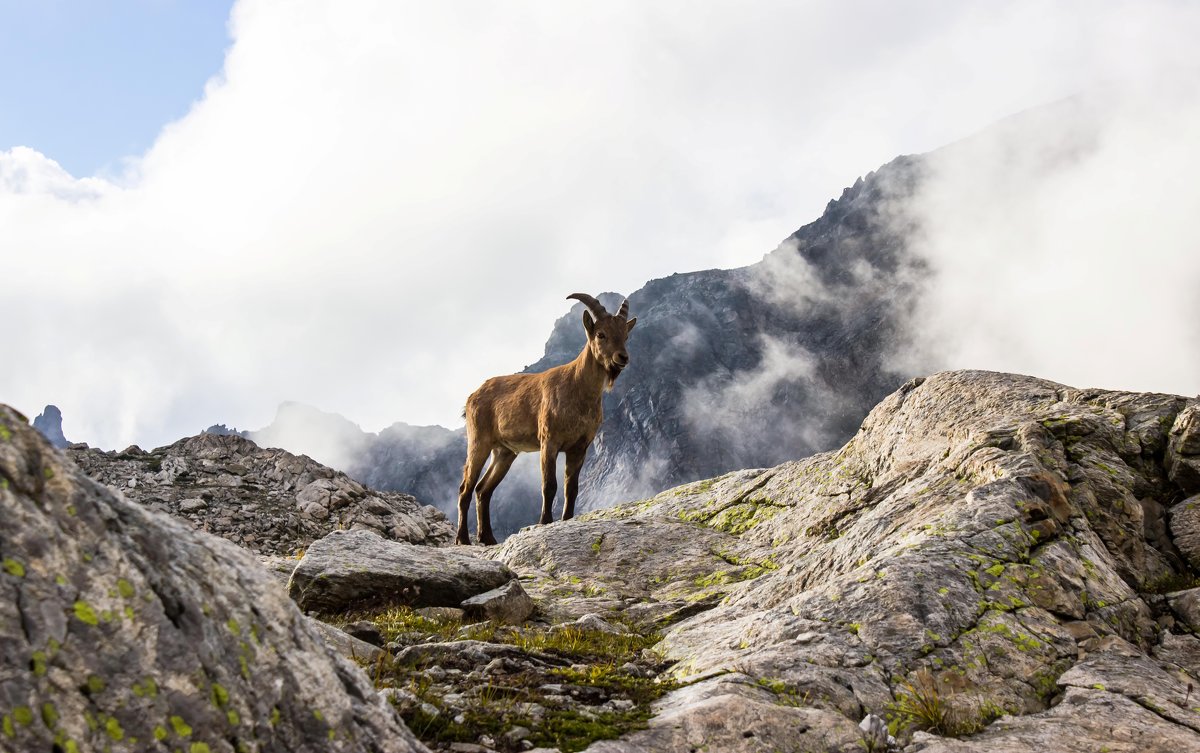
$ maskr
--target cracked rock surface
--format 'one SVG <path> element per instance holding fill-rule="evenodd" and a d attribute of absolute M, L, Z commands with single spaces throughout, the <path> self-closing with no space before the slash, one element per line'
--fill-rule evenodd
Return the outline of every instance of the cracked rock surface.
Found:
<path fill-rule="evenodd" d="M 250 440 L 234 435 L 199 434 L 147 453 L 134 446 L 118 453 L 74 446 L 67 453 L 88 475 L 156 511 L 165 512 L 188 521 L 194 528 L 215 534 L 264 555 L 294 555 L 332 531 L 342 529 L 365 529 L 391 540 L 434 545 L 448 545 L 455 533 L 442 513 L 404 493 L 376 491 L 307 457 L 272 448 L 261 448 Z"/>
<path fill-rule="evenodd" d="M 0 751 L 185 751 L 210 753 L 240 751 L 365 751 L 400 753 L 424 751 L 358 667 L 334 654 L 252 554 L 222 539 L 193 531 L 184 523 L 150 511 L 86 477 L 65 455 L 55 450 L 11 408 L 0 406 L 0 733 Z"/>
<path fill-rule="evenodd" d="M 785 725 L 809 725 L 816 749 L 854 749 L 853 727 L 869 712 L 885 717 L 911 751 L 1124 750 L 1200 750 L 1200 693 L 1187 688 L 1200 686 L 1200 606 L 1194 544 L 1199 401 L 1176 396 L 1075 389 L 1031 377 L 963 370 L 913 380 L 879 404 L 843 449 L 764 470 L 741 471 L 665 492 L 649 500 L 591 513 L 579 520 L 525 529 L 488 554 L 511 566 L 551 622 L 593 611 L 664 632 L 656 651 L 672 662 L 671 678 L 687 686 L 664 699 L 646 730 L 593 746 L 594 751 L 667 752 L 706 736 L 713 749 L 770 750 Z M 911 712 L 913 699 L 934 697 L 943 717 L 931 721 Z M 711 698 L 737 696 L 737 722 Z M 762 703 L 804 710 L 804 723 L 794 711 L 759 710 Z"/>

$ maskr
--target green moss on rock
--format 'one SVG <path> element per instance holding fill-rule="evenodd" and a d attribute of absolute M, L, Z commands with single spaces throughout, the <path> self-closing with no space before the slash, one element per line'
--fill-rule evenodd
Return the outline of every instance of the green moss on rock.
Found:
<path fill-rule="evenodd" d="M 80 600 L 75 602 L 73 608 L 75 616 L 78 620 L 86 624 L 94 626 L 98 625 L 99 619 L 93 607 L 85 601 Z"/>

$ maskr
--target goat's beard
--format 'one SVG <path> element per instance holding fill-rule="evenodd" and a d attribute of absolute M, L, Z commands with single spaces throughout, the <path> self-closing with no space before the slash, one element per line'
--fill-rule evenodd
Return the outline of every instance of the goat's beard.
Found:
<path fill-rule="evenodd" d="M 613 387 L 617 378 L 622 372 L 624 367 L 611 363 L 605 370 L 607 376 L 605 390 L 610 392 Z"/>

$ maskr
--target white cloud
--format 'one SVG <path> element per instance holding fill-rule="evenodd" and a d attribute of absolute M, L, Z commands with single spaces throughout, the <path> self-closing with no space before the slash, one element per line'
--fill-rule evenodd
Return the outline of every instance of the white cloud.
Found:
<path fill-rule="evenodd" d="M 1194 395 L 1200 392 L 1200 222 L 1195 176 L 1200 173 L 1200 83 L 1129 92 L 1118 88 L 1105 91 L 1102 103 L 1084 98 L 1012 119 L 1001 127 L 943 150 L 933 161 L 931 177 L 911 209 L 924 231 L 916 249 L 930 260 L 934 275 L 924 294 L 912 328 L 918 350 L 906 354 L 934 360 L 953 368 L 988 368 L 1032 374 L 1080 387 L 1107 387 Z"/>
<path fill-rule="evenodd" d="M 46 197 L 69 202 L 75 202 L 101 198 L 114 188 L 104 180 L 95 178 L 75 179 L 57 163 L 29 147 L 17 146 L 11 149 L 0 152 L 0 194 L 10 197 L 11 205 L 19 206 L 14 199 L 19 196 L 29 197 L 21 208 L 26 211 L 36 211 L 36 204 L 43 203 Z"/>
<path fill-rule="evenodd" d="M 898 153 L 931 149 L 1008 114 L 1104 81 L 1140 82 L 1195 61 L 1195 10 L 1172 3 L 857 4 L 733 3 L 413 3 L 240 0 L 230 21 L 234 39 L 224 66 L 187 117 L 169 125 L 116 183 L 72 177 L 30 149 L 0 154 L 0 247 L 7 284 L 0 305 L 8 367 L 0 377 L 0 398 L 34 414 L 48 401 L 63 407 L 67 437 L 105 446 L 163 443 L 217 421 L 249 427 L 265 425 L 281 400 L 294 399 L 342 413 L 370 430 L 398 421 L 454 424 L 464 397 L 483 379 L 533 362 L 570 291 L 632 290 L 647 279 L 681 270 L 751 263 L 819 210 L 842 186 Z"/>

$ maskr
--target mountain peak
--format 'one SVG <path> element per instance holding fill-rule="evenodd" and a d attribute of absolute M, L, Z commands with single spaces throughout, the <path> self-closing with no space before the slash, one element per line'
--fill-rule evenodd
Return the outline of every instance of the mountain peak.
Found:
<path fill-rule="evenodd" d="M 65 437 L 62 430 L 62 413 L 58 407 L 52 404 L 46 406 L 41 414 L 35 418 L 32 425 L 37 430 L 55 447 L 61 449 L 67 447 L 70 443 Z"/>

